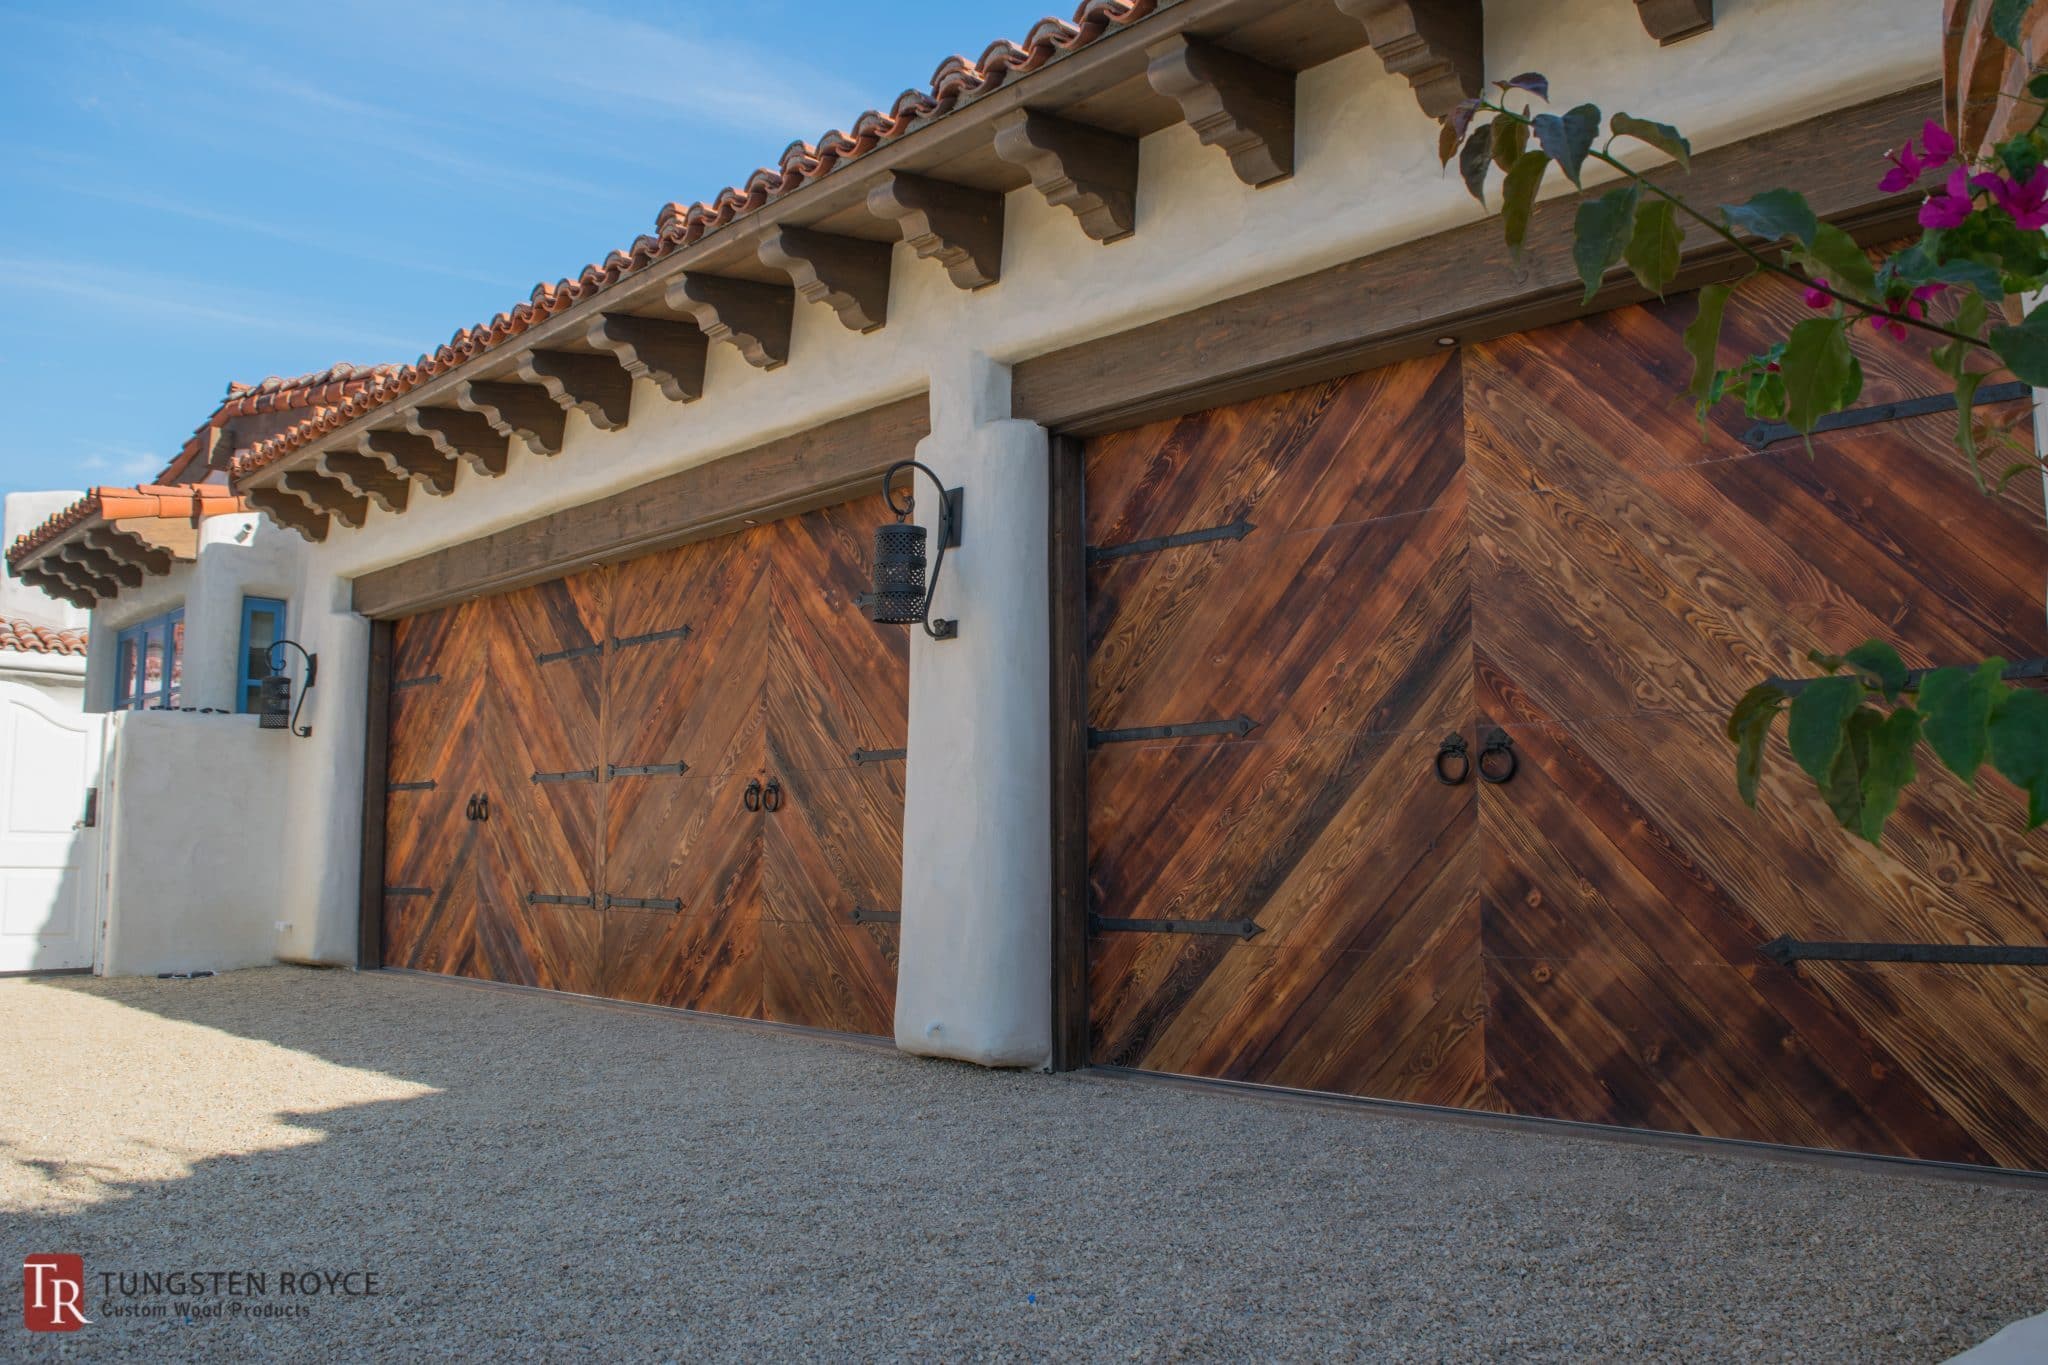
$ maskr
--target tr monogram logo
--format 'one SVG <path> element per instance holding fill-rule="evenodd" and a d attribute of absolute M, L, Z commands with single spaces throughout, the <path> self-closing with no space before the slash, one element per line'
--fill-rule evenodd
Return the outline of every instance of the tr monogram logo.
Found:
<path fill-rule="evenodd" d="M 82 1256 L 73 1254 L 38 1254 L 24 1259 L 23 1323 L 31 1331 L 74 1331 L 90 1322 L 83 1313 L 85 1277 Z"/>

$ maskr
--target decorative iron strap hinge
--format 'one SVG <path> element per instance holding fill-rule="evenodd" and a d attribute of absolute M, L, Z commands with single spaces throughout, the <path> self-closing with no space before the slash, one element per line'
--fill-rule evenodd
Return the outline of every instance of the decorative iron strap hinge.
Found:
<path fill-rule="evenodd" d="M 609 764 L 607 770 L 609 776 L 614 778 L 621 777 L 669 775 L 679 776 L 688 771 L 688 765 L 682 761 L 668 764 L 644 765 L 625 765 Z"/>
<path fill-rule="evenodd" d="M 437 785 L 435 781 L 430 780 L 421 782 L 410 782 L 388 783 L 386 788 L 387 792 L 410 792 L 435 790 Z"/>
<path fill-rule="evenodd" d="M 1252 919 L 1222 920 L 1137 919 L 1108 917 L 1097 914 L 1090 914 L 1090 932 L 1100 933 L 1123 932 L 1198 934 L 1235 937 L 1247 941 L 1262 932 L 1263 928 Z"/>
<path fill-rule="evenodd" d="M 1153 552 L 1193 544 L 1222 540 L 1240 540 L 1257 528 L 1249 520 L 1241 519 L 1231 524 L 1107 546 L 1091 546 L 1086 549 L 1086 562 L 1091 565 L 1128 556 Z"/>
<path fill-rule="evenodd" d="M 536 654 L 536 662 L 541 664 L 601 655 L 604 651 L 604 646 L 601 642 L 589 645 L 557 651 Z"/>
<path fill-rule="evenodd" d="M 384 896 L 427 896 L 433 894 L 433 888 L 406 886 L 388 886 L 384 888 Z"/>
<path fill-rule="evenodd" d="M 679 627 L 643 634 L 615 639 L 611 643 L 611 648 L 616 649 L 641 645 L 673 639 L 686 639 L 692 634 L 692 627 L 684 625 Z"/>
<path fill-rule="evenodd" d="M 851 756 L 856 765 L 902 760 L 906 758 L 907 751 L 904 747 L 891 749 L 856 749 Z"/>
<path fill-rule="evenodd" d="M 1952 411 L 1958 406 L 1953 393 L 1943 393 L 1839 412 L 1821 418 L 1815 423 L 1814 435 L 1842 429 Z M 1753 451 L 1759 451 L 1800 434 L 1787 423 L 1758 423 L 1743 436 L 1743 443 Z M 2032 390 L 2022 381 L 1983 386 L 1976 392 L 1974 406 L 2026 398 Z"/>
<path fill-rule="evenodd" d="M 594 768 L 554 772 L 533 772 L 531 781 L 536 784 L 549 783 L 594 782 L 598 781 L 598 771 Z"/>
<path fill-rule="evenodd" d="M 529 893 L 526 898 L 527 903 L 533 905 L 562 905 L 588 907 L 593 906 L 593 898 L 589 896 L 575 896 L 551 894 Z"/>
<path fill-rule="evenodd" d="M 390 687 L 393 691 L 416 687 L 439 684 L 442 680 L 442 676 L 438 674 L 430 674 L 418 677 L 393 681 Z"/>
<path fill-rule="evenodd" d="M 1089 727 L 1088 744 L 1092 747 L 1113 743 L 1219 735 L 1246 736 L 1260 724 L 1248 716 L 1242 714 L 1235 719 L 1198 722 L 1181 724 L 1106 730 Z"/>
<path fill-rule="evenodd" d="M 850 911 L 850 918 L 855 923 L 871 923 L 900 924 L 901 912 L 869 909 L 856 907 Z"/>
<path fill-rule="evenodd" d="M 1800 961 L 1878 962 L 1977 965 L 2048 966 L 2048 946 L 1835 942 L 1799 941 L 1785 934 L 1758 949 L 1761 954 L 1784 967 Z"/>
<path fill-rule="evenodd" d="M 653 910 L 678 911 L 682 906 L 679 898 L 636 898 L 607 895 L 602 898 L 603 908 L 623 908 Z"/>
<path fill-rule="evenodd" d="M 2048 658 L 2036 658 L 2019 661 L 2008 665 L 2001 675 L 2004 680 L 2011 682 L 2048 681 Z M 1771 675 L 1765 682 L 1788 695 L 1797 695 L 1821 678 L 1788 679 Z M 1900 691 L 1906 692 L 1917 691 L 1933 668 L 1910 669 Z"/>

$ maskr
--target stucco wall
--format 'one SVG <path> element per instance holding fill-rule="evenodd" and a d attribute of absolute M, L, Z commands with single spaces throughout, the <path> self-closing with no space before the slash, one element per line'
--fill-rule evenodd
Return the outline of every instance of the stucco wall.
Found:
<path fill-rule="evenodd" d="M 8 573 L 0 572 L 0 619 L 24 619 L 55 628 L 75 629 L 86 625 L 87 613 L 70 603 L 54 598 Z M 82 489 L 8 493 L 0 505 L 0 548 L 12 545 L 17 537 L 26 533 L 83 496 Z"/>
<path fill-rule="evenodd" d="M 1046 1056 L 1047 812 L 1044 432 L 1007 420 L 1007 364 L 1458 225 L 1477 213 L 1460 184 L 1437 166 L 1435 130 L 1401 80 L 1365 49 L 1303 74 L 1298 85 L 1296 176 L 1252 191 L 1183 124 L 1142 142 L 1137 234 L 1107 248 L 1086 238 L 1069 214 L 1025 189 L 1008 196 L 1002 282 L 971 294 L 955 290 L 939 267 L 897 247 L 887 327 L 865 337 L 848 332 L 826 307 L 799 304 L 790 364 L 772 373 L 750 369 L 731 347 L 712 348 L 703 400 L 680 406 L 636 382 L 630 427 L 606 435 L 572 412 L 563 453 L 546 461 L 515 448 L 507 476 L 486 481 L 465 470 L 453 497 L 417 496 L 402 518 L 372 511 L 370 525 L 303 550 L 294 627 L 323 657 L 312 742 L 292 746 L 284 861 L 294 927 L 279 943 L 292 956 L 351 961 L 355 938 L 366 627 L 347 610 L 349 578 L 661 476 L 883 401 L 930 390 L 935 426 L 925 457 L 967 487 L 969 539 L 949 562 L 940 613 L 963 619 L 960 641 L 914 643 L 899 1038 L 905 1047 L 992 1062 L 1031 1062 Z M 1587 100 L 1680 124 L 1700 150 L 1937 77 L 1940 14 L 1927 0 L 1862 0 L 1847 24 L 1840 0 L 1720 0 L 1715 31 L 1666 50 L 1645 35 L 1630 0 L 1489 6 L 1487 66 L 1494 73 L 1546 70 L 1564 104 Z"/>
<path fill-rule="evenodd" d="M 284 823 L 285 755 L 292 740 L 281 731 L 259 731 L 255 716 L 210 716 L 160 712 L 119 712 L 108 717 L 101 806 L 103 849 L 101 911 L 106 923 L 103 968 L 109 975 L 223 969 L 266 963 L 273 958 L 274 920 L 286 917 L 280 879 L 280 837 Z"/>

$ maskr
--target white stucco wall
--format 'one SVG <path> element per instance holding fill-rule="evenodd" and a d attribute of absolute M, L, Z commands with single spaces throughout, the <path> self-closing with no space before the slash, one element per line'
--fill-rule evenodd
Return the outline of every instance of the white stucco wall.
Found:
<path fill-rule="evenodd" d="M 897 247 L 887 327 L 866 336 L 849 333 L 826 307 L 799 304 L 790 364 L 772 373 L 750 369 L 731 347 L 712 348 L 703 400 L 679 406 L 637 382 L 629 428 L 607 435 L 573 412 L 563 453 L 546 461 L 515 447 L 507 476 L 488 481 L 465 470 L 452 497 L 416 496 L 402 518 L 375 511 L 361 532 L 336 527 L 325 544 L 301 548 L 293 630 L 323 657 L 310 742 L 290 746 L 284 864 L 292 927 L 278 942 L 287 955 L 346 963 L 354 957 L 367 627 L 346 608 L 351 578 L 887 401 L 929 390 L 936 423 L 924 457 L 968 490 L 968 542 L 949 557 L 940 613 L 962 618 L 961 640 L 914 643 L 898 1038 L 903 1047 L 999 1064 L 1039 1061 L 1049 1050 L 1046 959 L 1048 931 L 1044 433 L 1007 419 L 1005 365 L 1468 222 L 1477 212 L 1456 179 L 1438 168 L 1435 131 L 1403 80 L 1364 49 L 1303 74 L 1298 84 L 1297 173 L 1289 181 L 1252 191 L 1183 124 L 1144 139 L 1135 236 L 1105 248 L 1029 189 L 1008 196 L 1002 282 L 971 294 L 955 290 L 939 267 Z M 1714 31 L 1666 50 L 1644 34 L 1631 0 L 1564 0 L 1487 8 L 1489 72 L 1547 71 L 1563 106 L 1584 100 L 1680 124 L 1700 150 L 1939 77 L 1939 11 L 1929 0 L 1860 0 L 1848 24 L 1840 0 L 1720 0 Z"/>
<path fill-rule="evenodd" d="M 103 971 L 116 975 L 231 968 L 266 963 L 273 958 L 274 921 L 282 915 L 280 836 L 287 752 L 293 741 L 281 731 L 259 731 L 256 717 L 131 711 L 111 714 L 107 722 L 101 798 Z"/>
<path fill-rule="evenodd" d="M 52 597 L 8 573 L 0 572 L 0 619 L 12 620 L 23 619 L 55 628 L 73 629 L 85 626 L 88 613 L 70 603 Z M 39 526 L 51 516 L 83 497 L 82 489 L 8 493 L 0 505 L 0 547 L 11 546 L 17 537 Z"/>

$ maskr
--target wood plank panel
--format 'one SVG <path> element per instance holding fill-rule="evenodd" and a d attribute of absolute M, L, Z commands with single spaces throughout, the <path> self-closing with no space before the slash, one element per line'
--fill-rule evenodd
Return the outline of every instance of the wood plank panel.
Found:
<path fill-rule="evenodd" d="M 903 784 L 902 763 L 833 770 L 792 770 L 782 776 L 784 805 L 765 819 L 766 921 L 763 926 L 766 1013 L 770 1020 L 883 1036 L 893 1031 L 899 934 L 895 924 L 855 922 L 855 910 L 895 912 L 901 905 Z"/>

